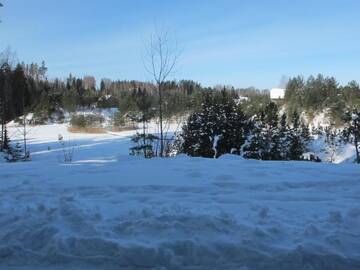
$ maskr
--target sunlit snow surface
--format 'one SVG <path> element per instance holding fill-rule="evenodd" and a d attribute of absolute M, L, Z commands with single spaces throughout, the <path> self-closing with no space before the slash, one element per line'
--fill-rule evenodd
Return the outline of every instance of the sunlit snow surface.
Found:
<path fill-rule="evenodd" d="M 360 166 L 353 164 L 333 164 L 298 162 L 265 162 L 242 159 L 236 156 L 225 156 L 217 160 L 180 156 L 175 158 L 146 160 L 128 156 L 129 136 L 133 132 L 96 135 L 68 134 L 64 125 L 50 125 L 33 129 L 30 147 L 33 153 L 31 162 L 11 164 L 0 162 L 0 269 L 197 269 L 287 269 L 360 269 Z M 74 162 L 70 164 L 61 163 L 61 153 L 57 139 L 61 133 L 66 141 L 71 138 L 69 145 L 75 146 Z"/>

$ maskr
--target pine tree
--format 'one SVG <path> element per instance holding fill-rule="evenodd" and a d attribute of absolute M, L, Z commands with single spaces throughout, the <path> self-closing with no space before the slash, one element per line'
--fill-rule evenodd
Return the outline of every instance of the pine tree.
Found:
<path fill-rule="evenodd" d="M 11 146 L 6 150 L 6 154 L 5 159 L 7 162 L 17 162 L 21 160 L 23 160 L 23 152 L 20 144 L 18 143 L 17 142 L 15 148 L 11 147 Z"/>
<path fill-rule="evenodd" d="M 266 146 L 266 142 L 265 137 L 263 132 L 264 130 L 263 121 L 262 123 L 261 119 L 255 116 L 252 120 L 252 126 L 250 135 L 247 142 L 243 148 L 244 155 L 243 153 L 244 158 L 251 159 L 260 159 L 260 160 L 264 159 L 264 150 Z"/>
<path fill-rule="evenodd" d="M 305 152 L 304 145 L 301 139 L 301 136 L 298 136 L 300 135 L 295 132 L 297 131 L 292 131 L 289 142 L 289 149 L 288 158 L 291 160 L 299 160 L 303 159 L 301 157 L 304 152 Z"/>
<path fill-rule="evenodd" d="M 307 144 L 312 140 L 311 134 L 309 128 L 305 123 L 301 123 L 301 135 L 302 139 L 306 145 Z"/>
<path fill-rule="evenodd" d="M 220 117 L 218 114 L 217 109 L 214 103 L 214 100 L 211 94 L 206 94 L 202 103 L 200 112 L 195 112 L 189 116 L 187 123 L 183 127 L 183 131 L 181 136 L 183 143 L 182 147 L 181 152 L 190 155 L 190 156 L 213 157 L 215 153 L 213 149 L 213 140 L 216 134 L 217 128 L 216 124 L 219 123 Z"/>
<path fill-rule="evenodd" d="M 10 102 L 11 88 L 10 80 L 11 78 L 11 68 L 9 64 L 5 63 L 1 66 L 0 71 L 0 109 L 1 131 L 1 144 L 0 149 L 3 150 L 4 148 L 3 144 L 5 140 L 5 135 L 4 133 L 6 128 L 6 124 L 11 118 L 11 110 L 10 106 L 11 100 Z"/>
<path fill-rule="evenodd" d="M 225 91 L 221 91 L 220 93 L 211 94 L 209 93 L 205 94 L 203 102 L 201 106 L 201 110 L 190 115 L 187 122 L 183 127 L 181 138 L 182 143 L 181 152 L 185 153 L 191 156 L 199 156 L 213 158 L 217 158 L 224 154 L 231 153 L 235 153 L 239 154 L 242 146 L 244 144 L 247 131 L 247 121 L 239 106 L 236 105 L 232 97 Z"/>
<path fill-rule="evenodd" d="M 247 131 L 247 121 L 240 107 L 235 104 L 233 97 L 226 92 L 222 90 L 221 96 L 221 100 L 218 106 L 218 115 L 221 115 L 217 120 L 217 133 L 213 140 L 213 149 L 216 149 L 215 158 L 227 153 L 240 154 L 241 146 L 244 144 Z"/>
<path fill-rule="evenodd" d="M 278 125 L 278 109 L 276 103 L 270 102 L 260 114 L 258 118 L 254 118 L 255 122 L 250 142 L 244 149 L 245 153 L 243 157 L 255 159 L 270 160 L 281 160 L 282 158 L 281 131 Z"/>
<path fill-rule="evenodd" d="M 4 135 L 2 143 L 1 151 L 5 151 L 9 149 L 10 147 L 10 141 L 7 130 L 6 126 L 5 124 L 4 131 Z"/>
<path fill-rule="evenodd" d="M 278 125 L 278 108 L 276 104 L 272 102 L 270 102 L 265 108 L 265 116 L 264 121 L 265 119 L 265 125 L 266 143 L 267 147 L 266 152 L 264 159 L 269 160 L 280 160 L 281 158 L 281 151 L 280 146 L 281 148 L 280 139 L 280 131 Z"/>
<path fill-rule="evenodd" d="M 300 126 L 300 118 L 299 114 L 295 111 L 292 115 L 291 123 L 294 129 L 298 129 Z"/>
<path fill-rule="evenodd" d="M 151 106 L 153 102 L 152 97 L 147 93 L 145 89 L 138 89 L 133 92 L 134 101 L 136 106 L 137 110 L 134 114 L 127 115 L 134 121 L 142 124 L 142 133 L 137 132 L 137 134 L 132 137 L 132 141 L 135 145 L 130 148 L 130 155 L 138 155 L 143 154 L 145 158 L 150 158 L 156 155 L 154 147 L 154 142 L 158 139 L 156 135 L 151 134 L 147 134 L 147 123 L 154 117 L 155 113 Z"/>
<path fill-rule="evenodd" d="M 299 114 L 295 111 L 292 116 L 292 128 L 289 129 L 289 140 L 288 138 L 289 144 L 287 158 L 291 160 L 300 160 L 302 159 L 302 155 L 307 151 L 307 147 L 311 140 L 310 132 L 308 126 L 301 122 Z"/>
<path fill-rule="evenodd" d="M 281 156 L 281 160 L 286 160 L 290 159 L 289 155 L 290 143 L 290 129 L 287 123 L 287 117 L 285 113 L 283 114 L 282 114 L 280 122 L 279 135 L 279 140 L 281 152 L 280 154 Z"/>

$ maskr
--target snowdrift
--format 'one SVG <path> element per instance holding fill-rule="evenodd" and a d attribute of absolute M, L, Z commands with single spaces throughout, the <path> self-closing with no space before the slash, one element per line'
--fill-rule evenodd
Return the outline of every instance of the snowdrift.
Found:
<path fill-rule="evenodd" d="M 180 156 L 175 158 L 146 160 L 128 156 L 129 133 L 119 134 L 85 135 L 77 134 L 71 139 L 76 146 L 74 163 L 68 164 L 61 163 L 61 152 L 56 141 L 60 132 L 66 140 L 66 127 L 54 125 L 39 128 L 33 135 L 31 145 L 33 162 L 0 165 L 0 269 L 256 269 L 360 269 L 360 167 L 355 164 L 333 164 L 302 162 L 265 162 L 242 159 L 236 156 L 228 155 L 216 160 Z"/>

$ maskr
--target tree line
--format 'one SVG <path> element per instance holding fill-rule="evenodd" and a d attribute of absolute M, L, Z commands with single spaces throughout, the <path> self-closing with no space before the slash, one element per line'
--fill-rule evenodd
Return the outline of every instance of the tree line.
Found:
<path fill-rule="evenodd" d="M 254 115 L 250 116 L 243 112 L 243 104 L 237 104 L 228 92 L 222 91 L 215 93 L 205 93 L 203 102 L 200 109 L 191 114 L 182 129 L 173 146 L 177 152 L 193 156 L 217 158 L 225 154 L 237 154 L 249 159 L 270 160 L 300 160 L 321 161 L 314 153 L 309 153 L 309 146 L 313 138 L 313 134 L 325 132 L 329 144 L 334 143 L 335 136 L 345 142 L 350 142 L 354 144 L 356 155 L 356 161 L 360 163 L 359 149 L 360 145 L 360 107 L 345 111 L 342 116 L 343 124 L 341 131 L 334 136 L 330 129 L 324 131 L 320 128 L 314 127 L 310 130 L 308 123 L 302 120 L 296 110 L 289 114 L 280 110 L 277 104 L 273 102 L 268 103 Z"/>
<path fill-rule="evenodd" d="M 335 125 L 341 126 L 344 122 L 343 115 L 348 108 L 360 107 L 360 89 L 359 84 L 355 81 L 350 81 L 346 86 L 341 86 L 334 77 L 326 77 L 320 74 L 317 77 L 311 76 L 306 79 L 300 76 L 292 78 L 288 81 L 286 88 L 284 101 L 286 109 L 290 113 L 295 111 L 299 113 L 306 112 L 306 115 L 311 119 L 318 113 L 325 111 Z"/>
<path fill-rule="evenodd" d="M 300 159 L 302 154 L 306 152 L 309 140 L 307 124 L 298 116 L 303 112 L 310 114 L 327 109 L 331 117 L 338 120 L 342 126 L 349 126 L 351 120 L 353 129 L 348 135 L 348 141 L 358 145 L 360 140 L 358 136 L 354 136 L 358 131 L 354 116 L 357 112 L 354 108 L 359 107 L 360 93 L 359 86 L 355 81 L 340 87 L 334 78 L 327 78 L 320 75 L 316 78 L 312 77 L 305 81 L 302 77 L 291 78 L 287 85 L 284 101 L 273 103 L 270 99 L 269 92 L 252 88 L 240 89 L 225 86 L 209 88 L 189 80 L 161 82 L 162 94 L 162 116 L 167 119 L 179 115 L 190 116 L 184 128 L 182 138 L 183 144 L 176 142 L 181 152 L 194 156 L 217 157 L 225 153 L 242 153 L 243 157 L 271 160 L 279 160 Z M 65 80 L 57 79 L 47 80 L 47 68 L 45 63 L 28 65 L 20 63 L 13 67 L 4 61 L 0 69 L 0 100 L 1 140 L 2 147 L 6 140 L 6 123 L 33 112 L 30 124 L 41 124 L 50 121 L 63 121 L 65 112 L 75 111 L 80 108 L 103 108 L 118 107 L 120 117 L 128 117 L 144 126 L 150 120 L 159 116 L 159 97 L 157 83 L 133 81 L 113 81 L 103 78 L 98 89 L 95 79 L 91 76 L 80 78 L 70 75 Z M 147 152 L 146 157 L 160 154 L 167 155 L 173 146 L 169 146 L 166 139 L 141 133 L 139 138 L 135 139 L 134 153 L 141 152 L 145 147 Z M 160 151 L 152 151 L 150 146 L 160 141 L 164 143 Z M 281 107 L 285 106 L 285 113 L 279 113 Z"/>

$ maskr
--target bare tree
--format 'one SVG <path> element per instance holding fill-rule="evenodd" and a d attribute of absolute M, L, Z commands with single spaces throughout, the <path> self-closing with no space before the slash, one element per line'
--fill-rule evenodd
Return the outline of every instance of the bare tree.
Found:
<path fill-rule="evenodd" d="M 165 89 L 165 83 L 169 76 L 173 71 L 179 60 L 180 52 L 178 48 L 177 43 L 172 41 L 169 37 L 168 32 L 160 33 L 156 31 L 151 37 L 149 44 L 147 46 L 146 54 L 144 58 L 144 66 L 146 70 L 152 77 L 155 82 L 158 94 L 158 108 L 159 114 L 160 136 L 160 157 L 163 157 L 164 153 L 164 120 L 163 122 L 164 112 L 163 93 Z"/>
<path fill-rule="evenodd" d="M 29 128 L 28 125 L 28 113 L 25 109 L 23 115 L 20 119 L 22 119 L 21 120 L 19 132 L 21 134 L 23 141 L 24 152 L 23 161 L 29 161 L 30 159 L 30 152 L 28 149 L 27 145 L 28 137 L 31 133 L 32 131 L 32 127 Z"/>
<path fill-rule="evenodd" d="M 325 151 L 329 156 L 328 157 L 328 161 L 332 163 L 336 162 L 335 161 L 335 156 L 337 151 L 341 144 L 340 137 L 340 132 L 333 127 L 329 127 L 325 129 L 325 136 L 326 134 L 325 141 L 326 144 Z"/>
<path fill-rule="evenodd" d="M 16 52 L 12 50 L 10 46 L 8 46 L 1 52 L 0 53 L 0 66 L 7 65 L 12 69 L 15 67 L 18 62 L 18 60 Z"/>

